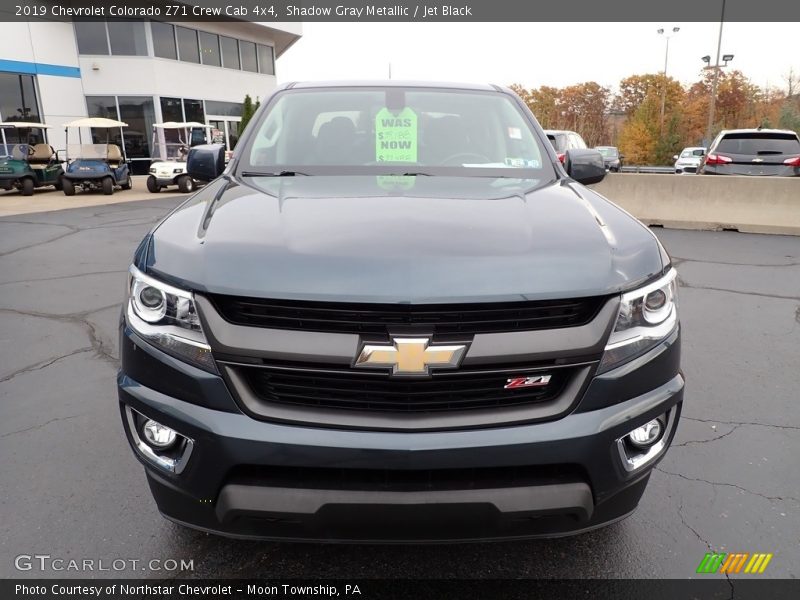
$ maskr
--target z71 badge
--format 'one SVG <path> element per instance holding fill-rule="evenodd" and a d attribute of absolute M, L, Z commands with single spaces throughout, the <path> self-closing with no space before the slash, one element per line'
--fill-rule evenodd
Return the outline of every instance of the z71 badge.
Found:
<path fill-rule="evenodd" d="M 552 375 L 536 375 L 533 376 L 509 378 L 506 385 L 505 384 L 504 389 L 513 389 L 529 387 L 539 387 L 547 385 L 550 381 Z"/>

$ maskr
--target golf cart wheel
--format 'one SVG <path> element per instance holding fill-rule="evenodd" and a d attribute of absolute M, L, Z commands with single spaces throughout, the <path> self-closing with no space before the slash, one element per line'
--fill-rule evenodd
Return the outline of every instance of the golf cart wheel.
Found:
<path fill-rule="evenodd" d="M 31 178 L 27 177 L 22 180 L 21 185 L 21 191 L 23 196 L 32 196 L 34 192 L 34 186 L 35 188 L 34 182 Z"/>
<path fill-rule="evenodd" d="M 121 184 L 121 189 L 126 190 L 130 190 L 132 187 L 132 181 L 130 173 L 129 172 L 127 179 L 125 183 Z"/>
<path fill-rule="evenodd" d="M 53 184 L 55 190 L 60 191 L 62 190 L 63 182 L 63 178 L 59 177 Z"/>
<path fill-rule="evenodd" d="M 152 193 L 156 193 L 160 192 L 161 188 L 158 184 L 156 178 L 151 175 L 147 179 L 146 184 L 148 191 Z"/>
<path fill-rule="evenodd" d="M 182 175 L 178 180 L 178 185 L 180 192 L 184 193 L 188 193 L 193 191 L 195 186 L 192 177 L 188 175 Z"/>
<path fill-rule="evenodd" d="M 61 182 L 62 190 L 66 196 L 75 196 L 75 188 L 74 183 L 70 180 L 62 177 Z"/>
<path fill-rule="evenodd" d="M 102 182 L 102 190 L 104 195 L 112 195 L 114 190 L 114 183 L 111 177 L 105 177 Z"/>

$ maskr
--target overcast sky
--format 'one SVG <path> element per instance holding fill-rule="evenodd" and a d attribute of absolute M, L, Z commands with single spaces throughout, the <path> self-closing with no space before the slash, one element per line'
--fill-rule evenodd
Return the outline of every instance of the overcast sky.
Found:
<path fill-rule="evenodd" d="M 393 79 L 443 80 L 505 84 L 520 83 L 526 87 L 563 86 L 591 80 L 615 88 L 620 79 L 631 74 L 660 72 L 664 69 L 665 38 L 656 31 L 661 27 L 668 31 L 678 25 L 681 30 L 670 39 L 668 73 L 685 84 L 698 80 L 703 64 L 700 57 L 710 54 L 715 61 L 719 23 L 303 23 L 303 37 L 277 61 L 278 81 L 346 79 L 382 79 L 387 77 L 390 61 Z M 792 66 L 800 74 L 800 23 L 725 23 L 721 51 L 736 55 L 731 66 L 742 71 L 758 86 L 785 87 L 784 76 Z"/>

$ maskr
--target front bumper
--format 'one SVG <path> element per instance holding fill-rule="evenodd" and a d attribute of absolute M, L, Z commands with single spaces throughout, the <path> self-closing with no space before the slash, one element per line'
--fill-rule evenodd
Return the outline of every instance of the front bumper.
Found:
<path fill-rule="evenodd" d="M 259 421 L 240 411 L 221 378 L 182 363 L 147 344 L 123 324 L 121 339 L 123 368 L 118 377 L 120 407 L 129 441 L 135 442 L 126 414 L 129 409 L 165 424 L 194 442 L 184 470 L 178 476 L 156 467 L 137 450 L 136 455 L 145 466 L 149 485 L 163 516 L 182 524 L 229 536 L 292 540 L 371 542 L 459 541 L 569 535 L 611 523 L 632 513 L 644 491 L 650 472 L 672 440 L 682 404 L 684 381 L 679 371 L 680 336 L 678 331 L 646 355 L 593 379 L 576 409 L 566 417 L 542 423 L 456 431 L 395 432 L 336 429 Z M 663 450 L 638 469 L 627 471 L 616 441 L 641 424 L 663 415 L 671 416 Z"/>

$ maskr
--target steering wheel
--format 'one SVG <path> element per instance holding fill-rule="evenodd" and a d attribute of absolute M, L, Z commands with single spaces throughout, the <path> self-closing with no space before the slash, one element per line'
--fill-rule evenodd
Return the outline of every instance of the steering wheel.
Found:
<path fill-rule="evenodd" d="M 29 145 L 27 145 L 27 154 L 29 157 L 34 155 L 35 153 L 33 146 Z"/>
<path fill-rule="evenodd" d="M 481 154 L 473 152 L 464 152 L 451 155 L 440 162 L 440 165 L 444 166 L 457 161 L 459 165 L 467 161 L 463 159 L 479 159 L 475 162 L 483 162 L 485 163 L 492 162 L 491 159 Z M 451 166 L 457 166 L 456 164 Z"/>

